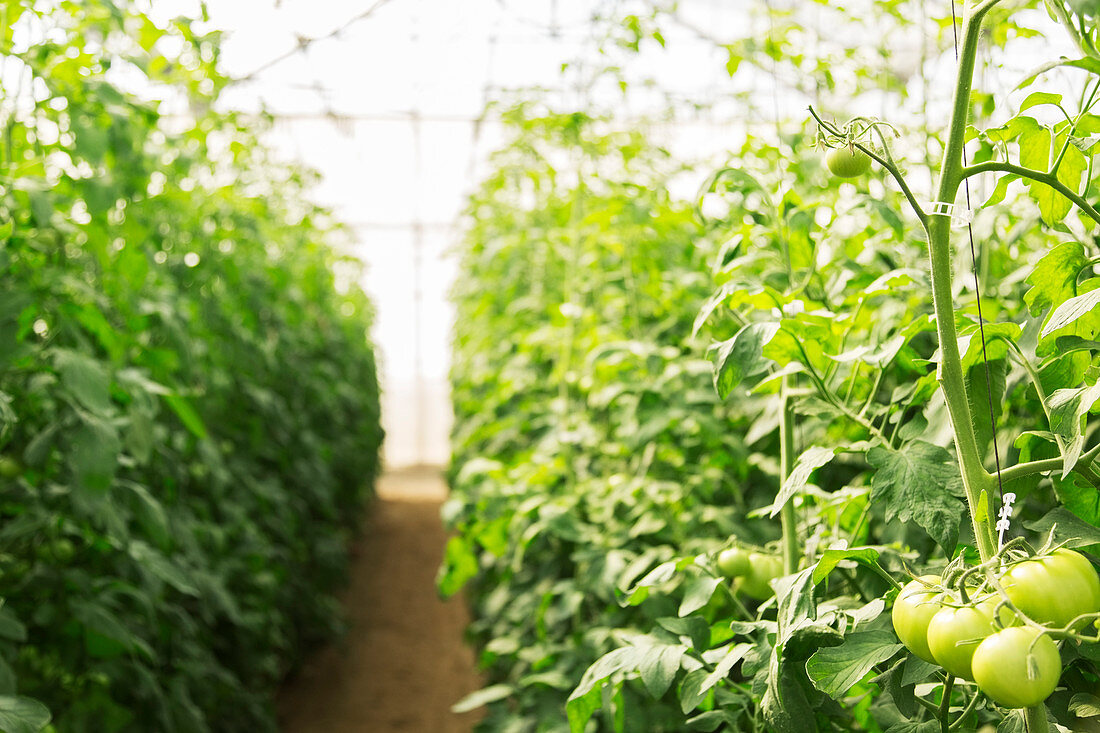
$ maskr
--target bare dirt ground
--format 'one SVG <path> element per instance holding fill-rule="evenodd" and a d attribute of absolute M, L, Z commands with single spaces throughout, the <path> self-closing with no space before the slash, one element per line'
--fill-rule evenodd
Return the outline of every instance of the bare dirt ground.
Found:
<path fill-rule="evenodd" d="M 280 693 L 279 717 L 285 733 L 468 733 L 479 718 L 476 712 L 457 716 L 448 710 L 454 702 L 482 685 L 475 669 L 472 651 L 463 644 L 462 634 L 468 618 L 460 597 L 443 603 L 437 596 L 433 582 L 447 539 L 438 514 L 446 489 L 438 470 L 418 469 L 385 474 L 378 484 L 378 499 L 370 509 L 362 537 L 353 548 L 351 581 L 343 599 L 351 629 L 346 638 L 336 645 L 318 651 Z"/>

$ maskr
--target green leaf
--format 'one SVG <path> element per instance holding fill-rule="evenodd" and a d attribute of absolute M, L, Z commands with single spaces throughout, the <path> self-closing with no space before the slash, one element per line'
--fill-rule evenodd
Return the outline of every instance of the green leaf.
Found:
<path fill-rule="evenodd" d="M 764 370 L 769 362 L 762 357 L 763 348 L 775 336 L 779 329 L 779 323 L 748 323 L 734 337 L 717 345 L 716 350 L 714 374 L 714 386 L 721 398 L 725 399 L 742 380 Z"/>
<path fill-rule="evenodd" d="M 591 718 L 595 712 L 601 708 L 603 688 L 600 686 L 587 690 L 584 694 L 579 696 L 571 695 L 566 702 L 566 711 L 569 728 L 571 733 L 584 733 Z"/>
<path fill-rule="evenodd" d="M 1063 543 L 1072 548 L 1100 544 L 1100 528 L 1087 523 L 1064 507 L 1056 507 L 1039 519 L 1025 524 L 1024 526 L 1038 535 L 1045 538 L 1056 525 L 1055 536 L 1055 542 Z"/>
<path fill-rule="evenodd" d="M 27 639 L 27 630 L 24 624 L 19 621 L 14 612 L 0 601 L 0 638 L 16 642 L 25 642 Z"/>
<path fill-rule="evenodd" d="M 67 458 L 79 483 L 83 486 L 98 491 L 109 489 L 118 466 L 118 456 L 121 449 L 121 441 L 115 428 L 109 423 L 85 415 L 84 424 L 74 432 Z"/>
<path fill-rule="evenodd" d="M 642 647 L 637 661 L 639 673 L 646 688 L 654 698 L 660 698 L 669 688 L 680 668 L 681 661 L 688 648 L 683 645 L 654 644 L 647 647 Z"/>
<path fill-rule="evenodd" d="M 91 656 L 99 658 L 111 658 L 120 656 L 128 652 L 136 652 L 151 660 L 156 656 L 147 643 L 130 630 L 110 609 L 92 600 L 80 600 L 72 602 L 73 617 L 85 627 L 85 648 Z"/>
<path fill-rule="evenodd" d="M 618 672 L 635 669 L 639 649 L 633 645 L 612 650 L 598 659 L 584 673 L 579 684 L 570 694 L 566 703 L 566 710 L 570 728 L 573 733 L 582 733 L 591 717 L 601 706 L 601 697 L 609 679 Z"/>
<path fill-rule="evenodd" d="M 712 733 L 724 725 L 729 726 L 732 731 L 739 721 L 734 718 L 725 710 L 714 710 L 705 712 L 691 718 L 686 721 L 688 729 L 694 731 L 703 731 L 706 733 Z"/>
<path fill-rule="evenodd" d="M 684 617 L 705 606 L 710 600 L 718 586 L 723 582 L 723 578 L 704 575 L 693 580 L 688 586 L 678 611 L 679 617 Z"/>
<path fill-rule="evenodd" d="M 1056 475 L 1051 477 L 1057 498 L 1069 512 L 1084 521 L 1092 525 L 1100 525 L 1100 493 L 1092 483 L 1085 477 L 1074 472 L 1063 478 Z"/>
<path fill-rule="evenodd" d="M 1025 717 L 1025 711 L 1022 709 L 1016 709 L 1007 714 L 997 727 L 997 733 L 1027 733 L 1027 725 Z"/>
<path fill-rule="evenodd" d="M 1100 303 L 1100 288 L 1068 299 L 1064 301 L 1052 312 L 1041 330 L 1041 337 L 1045 337 L 1057 330 L 1075 323 L 1080 319 L 1091 313 Z"/>
<path fill-rule="evenodd" d="M 890 726 L 885 733 L 938 733 L 942 730 L 940 724 L 935 721 L 903 721 Z"/>
<path fill-rule="evenodd" d="M 17 691 L 17 680 L 15 672 L 7 661 L 0 657 L 0 695 L 14 695 Z"/>
<path fill-rule="evenodd" d="M 904 656 L 895 663 L 885 672 L 871 679 L 871 682 L 883 690 L 904 717 L 909 718 L 917 717 L 917 703 L 915 697 L 915 691 L 913 683 L 903 684 L 903 676 L 907 661 L 912 656 Z"/>
<path fill-rule="evenodd" d="M 816 651 L 806 662 L 807 673 L 816 687 L 829 696 L 839 700 L 849 689 L 857 683 L 877 664 L 887 661 L 903 648 L 892 632 L 883 630 L 852 633 L 841 645 Z"/>
<path fill-rule="evenodd" d="M 1014 181 L 1019 180 L 1019 176 L 1012 174 L 1005 174 L 997 177 L 995 186 L 993 191 L 980 208 L 989 209 L 1003 202 L 1007 195 L 1009 185 Z"/>
<path fill-rule="evenodd" d="M 730 645 L 720 660 L 715 664 L 715 668 L 700 678 L 697 687 L 693 689 L 691 697 L 686 699 L 681 697 L 682 711 L 686 714 L 700 703 L 707 692 L 715 686 L 718 682 L 727 677 L 734 666 L 744 658 L 746 654 L 754 648 L 752 644 L 746 643 L 741 643 L 734 645 Z"/>
<path fill-rule="evenodd" d="M 1037 263 L 1032 273 L 1027 277 L 1026 282 L 1032 286 L 1025 294 L 1024 299 L 1032 315 L 1039 316 L 1049 308 L 1057 306 L 1076 295 L 1076 284 L 1078 275 L 1088 262 L 1083 245 L 1077 242 L 1065 242 L 1052 248 Z"/>
<path fill-rule="evenodd" d="M 829 463 L 836 456 L 836 449 L 816 446 L 811 446 L 800 455 L 790 474 L 784 482 L 769 512 L 769 517 L 775 517 L 790 499 L 806 488 L 810 477 L 815 470 Z"/>
<path fill-rule="evenodd" d="M 198 414 L 182 396 L 175 394 L 166 394 L 163 398 L 166 403 L 178 417 L 185 428 L 199 439 L 205 439 L 209 436 L 204 423 Z"/>
<path fill-rule="evenodd" d="M 1100 398 L 1100 381 L 1096 384 L 1075 389 L 1059 389 L 1050 394 L 1047 401 L 1050 412 L 1051 429 L 1057 435 L 1061 436 L 1065 443 L 1065 447 L 1062 477 L 1067 476 L 1077 463 L 1083 450 L 1084 442 L 1084 428 L 1087 414 Z"/>
<path fill-rule="evenodd" d="M 164 507 L 149 491 L 145 486 L 132 481 L 121 481 L 120 486 L 130 491 L 135 498 L 132 506 L 135 517 L 142 530 L 151 541 L 161 549 L 167 551 L 172 546 L 172 534 L 167 514 Z"/>
<path fill-rule="evenodd" d="M 478 559 L 469 541 L 460 536 L 453 536 L 448 541 L 445 547 L 444 558 L 438 572 L 436 581 L 438 591 L 444 598 L 449 598 L 459 591 L 472 579 L 477 576 L 479 570 Z"/>
<path fill-rule="evenodd" d="M 1014 89 L 1020 89 L 1029 85 L 1039 76 L 1052 69 L 1064 66 L 1082 69 L 1090 73 L 1100 75 L 1100 61 L 1091 57 L 1086 57 L 1079 59 L 1067 59 L 1063 57 L 1055 61 L 1046 62 L 1028 74 Z"/>
<path fill-rule="evenodd" d="M 974 421 L 975 435 L 980 451 L 986 453 L 993 440 L 995 427 L 999 420 L 1003 411 L 1009 365 L 1007 359 L 999 358 L 985 363 L 975 364 L 966 371 L 966 385 L 971 414 Z"/>
<path fill-rule="evenodd" d="M 0 730 L 4 733 L 39 733 L 50 723 L 51 717 L 49 709 L 44 705 L 36 700 L 26 697 L 5 695 L 0 697 Z"/>
<path fill-rule="evenodd" d="M 690 616 L 688 617 L 666 617 L 657 619 L 657 624 L 661 627 L 678 636 L 687 636 L 690 644 L 697 649 L 704 649 L 711 645 L 711 630 L 707 620 L 700 616 Z"/>
<path fill-rule="evenodd" d="M 1060 106 L 1062 98 L 1060 94 L 1041 92 L 1033 92 L 1027 96 L 1020 106 L 1020 113 L 1035 106 L 1048 105 Z"/>
<path fill-rule="evenodd" d="M 99 362 L 81 353 L 60 348 L 54 354 L 54 362 L 62 384 L 76 399 L 84 407 L 97 416 L 107 416 L 113 411 L 110 393 L 110 378 L 107 372 Z"/>
<path fill-rule="evenodd" d="M 146 572 L 171 586 L 181 593 L 199 598 L 200 593 L 184 572 L 166 557 L 144 542 L 135 541 L 130 544 L 128 550 L 129 554 Z"/>
<path fill-rule="evenodd" d="M 876 470 L 872 479 L 871 500 L 883 506 L 887 521 L 914 522 L 924 529 L 949 555 L 953 552 L 957 541 L 961 518 L 967 510 L 959 498 L 961 491 L 961 476 L 952 456 L 943 448 L 921 441 L 914 441 L 899 451 L 876 445 L 868 452 L 867 460 Z"/>
<path fill-rule="evenodd" d="M 845 549 L 833 549 L 824 551 L 813 572 L 812 580 L 815 585 L 822 582 L 840 563 L 846 560 L 851 560 L 868 567 L 881 569 L 878 563 L 879 552 L 873 548 L 867 547 Z"/>
<path fill-rule="evenodd" d="M 1100 717 L 1100 697 L 1086 693 L 1077 693 L 1070 699 L 1069 706 L 1069 711 L 1079 718 Z"/>
<path fill-rule="evenodd" d="M 460 714 L 467 713 L 483 706 L 509 698 L 514 692 L 513 686 L 508 684 L 496 684 L 475 691 L 467 695 L 450 707 L 451 713 Z"/>
<path fill-rule="evenodd" d="M 1014 323 L 1002 322 L 1004 323 L 984 323 L 985 344 L 983 349 L 982 332 L 976 324 L 966 326 L 958 340 L 959 349 L 961 356 L 962 366 L 965 371 L 978 364 L 984 364 L 987 360 L 991 362 L 1006 357 L 1009 346 L 1006 342 L 1016 342 L 1020 337 L 1022 330 L 1020 326 Z"/>

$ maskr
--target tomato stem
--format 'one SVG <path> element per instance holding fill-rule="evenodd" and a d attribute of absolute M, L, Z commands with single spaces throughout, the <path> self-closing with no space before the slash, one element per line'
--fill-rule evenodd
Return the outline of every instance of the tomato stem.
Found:
<path fill-rule="evenodd" d="M 933 298 L 941 356 L 937 377 L 942 386 L 952 425 L 962 479 L 979 554 L 983 562 L 993 556 L 997 550 L 993 519 L 995 515 L 990 496 L 995 483 L 983 464 L 975 432 L 958 345 L 952 287 L 951 254 L 951 220 L 949 216 L 935 215 L 929 217 L 926 227 L 931 268 Z M 952 116 L 937 191 L 937 201 L 953 204 L 963 179 L 963 157 L 970 98 L 982 19 L 988 7 L 970 14 L 964 21 L 962 43 L 959 52 Z"/>
<path fill-rule="evenodd" d="M 941 702 L 938 713 L 938 717 L 940 722 L 941 733 L 949 733 L 950 727 L 950 707 L 951 695 L 954 682 L 954 675 L 948 674 L 943 686 L 943 693 Z"/>
<path fill-rule="evenodd" d="M 1045 705 L 1042 703 L 1025 709 L 1025 729 L 1027 733 L 1049 733 L 1049 727 Z"/>
<path fill-rule="evenodd" d="M 780 405 L 781 416 L 780 425 L 780 487 L 785 485 L 793 469 L 795 448 L 794 441 L 794 416 L 793 401 L 790 395 L 789 377 L 784 376 L 781 384 Z M 797 572 L 799 559 L 801 555 L 800 544 L 797 533 L 796 520 L 792 496 L 781 506 L 780 517 L 783 541 L 782 550 L 785 575 L 789 575 Z"/>

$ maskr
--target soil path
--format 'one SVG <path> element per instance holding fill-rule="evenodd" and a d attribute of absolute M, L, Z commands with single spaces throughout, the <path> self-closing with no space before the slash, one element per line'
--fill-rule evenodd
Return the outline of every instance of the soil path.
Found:
<path fill-rule="evenodd" d="M 320 650 L 282 690 L 278 704 L 283 733 L 469 733 L 478 714 L 455 715 L 448 710 L 455 701 L 481 686 L 470 650 L 464 645 L 462 633 L 469 618 L 459 597 L 443 603 L 437 596 L 433 582 L 447 539 L 438 514 L 446 489 L 438 470 L 419 469 L 385 474 L 378 483 L 378 498 L 370 509 L 362 538 L 354 545 L 350 585 L 342 598 L 350 626 L 348 636 L 337 645 Z"/>

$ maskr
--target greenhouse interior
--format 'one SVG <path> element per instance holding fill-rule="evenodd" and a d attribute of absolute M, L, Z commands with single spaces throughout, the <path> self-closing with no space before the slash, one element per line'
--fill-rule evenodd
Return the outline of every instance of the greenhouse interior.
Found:
<path fill-rule="evenodd" d="M 0 535 L 0 733 L 1100 733 L 1100 180 L 1100 0 L 0 0 Z"/>

